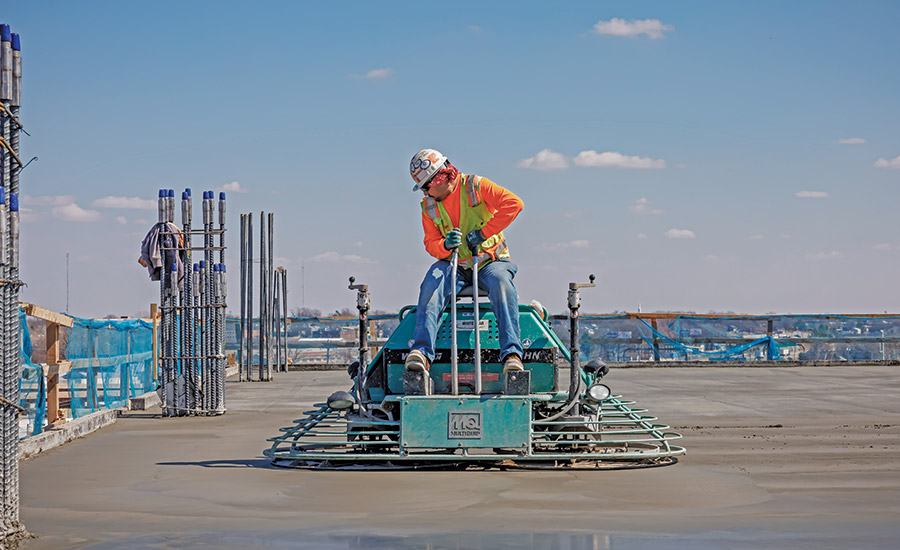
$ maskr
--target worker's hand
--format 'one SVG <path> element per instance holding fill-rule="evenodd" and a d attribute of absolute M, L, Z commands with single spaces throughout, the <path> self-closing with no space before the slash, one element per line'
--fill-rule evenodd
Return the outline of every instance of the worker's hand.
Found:
<path fill-rule="evenodd" d="M 462 241 L 462 234 L 460 229 L 454 227 L 445 237 L 443 245 L 445 249 L 452 251 L 459 247 Z"/>
<path fill-rule="evenodd" d="M 470 250 L 473 254 L 477 254 L 477 248 L 480 244 L 486 240 L 480 230 L 473 230 L 467 234 L 467 245 Z"/>

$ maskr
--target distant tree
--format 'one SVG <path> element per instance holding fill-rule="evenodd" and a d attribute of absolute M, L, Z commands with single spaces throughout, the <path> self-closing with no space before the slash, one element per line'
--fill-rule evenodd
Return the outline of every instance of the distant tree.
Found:
<path fill-rule="evenodd" d="M 356 310 L 346 307 L 340 310 L 335 310 L 332 316 L 355 316 L 358 314 Z"/>
<path fill-rule="evenodd" d="M 290 310 L 291 316 L 304 318 L 305 317 L 321 317 L 321 310 L 315 308 L 305 307 L 295 307 Z"/>

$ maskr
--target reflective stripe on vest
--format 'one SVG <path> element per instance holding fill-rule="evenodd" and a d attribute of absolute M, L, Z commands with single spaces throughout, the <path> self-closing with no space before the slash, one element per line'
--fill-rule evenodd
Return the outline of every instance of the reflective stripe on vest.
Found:
<path fill-rule="evenodd" d="M 469 175 L 465 177 L 465 188 L 469 206 L 474 208 L 481 203 L 480 186 L 480 176 L 474 175 Z"/>

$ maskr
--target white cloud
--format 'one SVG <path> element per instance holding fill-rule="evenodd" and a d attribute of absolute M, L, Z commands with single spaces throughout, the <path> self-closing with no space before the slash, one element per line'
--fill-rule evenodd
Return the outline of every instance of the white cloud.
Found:
<path fill-rule="evenodd" d="M 702 259 L 703 263 L 714 264 L 731 264 L 736 263 L 739 261 L 737 257 L 732 255 L 721 256 L 714 254 L 706 254 Z"/>
<path fill-rule="evenodd" d="M 378 263 L 373 260 L 361 257 L 360 255 L 350 254 L 342 255 L 335 251 L 328 251 L 309 258 L 310 261 L 318 263 L 335 263 L 342 262 L 368 264 Z"/>
<path fill-rule="evenodd" d="M 141 225 L 149 225 L 149 223 L 147 220 L 143 219 L 138 219 L 133 223 Z"/>
<path fill-rule="evenodd" d="M 157 200 L 142 199 L 138 197 L 128 197 L 108 196 L 93 201 L 92 206 L 96 208 L 108 208 L 131 209 L 152 210 L 157 208 Z"/>
<path fill-rule="evenodd" d="M 895 159 L 890 160 L 880 157 L 874 164 L 875 167 L 900 169 L 900 154 Z"/>
<path fill-rule="evenodd" d="M 116 218 L 116 222 L 120 224 L 127 224 L 127 219 L 123 216 L 117 216 Z"/>
<path fill-rule="evenodd" d="M 658 169 L 665 168 L 665 161 L 661 159 L 652 159 L 648 157 L 643 157 L 626 155 L 616 152 L 609 152 L 597 153 L 595 150 L 581 151 L 574 159 L 574 163 L 579 166 L 588 167 L 613 167 L 627 169 Z"/>
<path fill-rule="evenodd" d="M 823 252 L 809 253 L 805 255 L 806 260 L 820 261 L 831 260 L 840 258 L 844 255 L 837 251 L 832 251 L 828 252 Z"/>
<path fill-rule="evenodd" d="M 483 30 L 480 26 L 474 25 L 469 25 L 467 28 L 468 31 L 472 33 L 479 33 L 483 32 Z"/>
<path fill-rule="evenodd" d="M 665 237 L 672 239 L 691 239 L 695 238 L 695 234 L 692 230 L 673 228 L 665 232 Z"/>
<path fill-rule="evenodd" d="M 862 144 L 867 142 L 864 138 L 854 137 L 852 138 L 847 138 L 839 139 L 837 143 L 840 144 Z"/>
<path fill-rule="evenodd" d="M 568 168 L 568 159 L 560 153 L 555 152 L 549 149 L 543 149 L 534 156 L 529 158 L 523 159 L 518 162 L 517 166 L 521 168 L 546 171 L 547 170 L 559 170 Z"/>
<path fill-rule="evenodd" d="M 640 232 L 637 236 L 637 239 L 644 240 L 642 239 L 647 239 L 647 237 L 645 234 L 641 233 Z"/>
<path fill-rule="evenodd" d="M 22 205 L 37 206 L 64 206 L 75 202 L 75 198 L 71 195 L 63 195 L 55 196 L 51 195 L 45 196 L 39 196 L 23 195 L 21 198 Z"/>
<path fill-rule="evenodd" d="M 538 246 L 537 249 L 541 251 L 557 251 L 563 249 L 583 249 L 590 248 L 590 242 L 587 240 L 574 240 L 569 242 L 559 243 L 546 243 Z"/>
<path fill-rule="evenodd" d="M 363 241 L 356 241 L 358 242 L 354 242 L 353 245 L 354 247 L 359 248 L 363 247 Z"/>
<path fill-rule="evenodd" d="M 232 193 L 248 193 L 249 191 L 241 187 L 238 181 L 233 181 L 217 188 L 217 191 Z"/>
<path fill-rule="evenodd" d="M 633 205 L 629 206 L 629 210 L 635 214 L 644 215 L 658 215 L 664 213 L 664 211 L 660 209 L 650 208 L 648 205 L 648 200 L 643 197 L 635 201 Z"/>
<path fill-rule="evenodd" d="M 375 80 L 382 80 L 388 78 L 394 74 L 393 68 L 379 68 L 377 69 L 373 69 L 369 71 L 363 75 L 351 74 L 347 76 L 350 78 L 362 79 Z"/>
<path fill-rule="evenodd" d="M 93 210 L 87 210 L 83 209 L 73 202 L 67 205 L 54 207 L 51 213 L 56 217 L 64 221 L 83 222 L 93 222 L 99 220 L 101 216 L 100 212 Z"/>
<path fill-rule="evenodd" d="M 597 34 L 633 38 L 645 34 L 651 39 L 662 38 L 664 32 L 674 30 L 674 26 L 662 24 L 658 19 L 632 20 L 626 20 L 617 18 L 613 18 L 608 21 L 601 20 L 596 23 L 593 28 L 593 32 Z"/>
<path fill-rule="evenodd" d="M 880 243 L 873 246 L 873 249 L 881 251 L 887 251 L 891 250 L 892 247 L 890 243 Z"/>
<path fill-rule="evenodd" d="M 763 240 L 765 239 L 765 235 L 759 234 L 757 234 L 750 237 L 748 238 L 751 240 Z"/>
<path fill-rule="evenodd" d="M 822 191 L 800 191 L 795 193 L 795 196 L 799 198 L 825 198 L 829 197 L 829 193 Z"/>

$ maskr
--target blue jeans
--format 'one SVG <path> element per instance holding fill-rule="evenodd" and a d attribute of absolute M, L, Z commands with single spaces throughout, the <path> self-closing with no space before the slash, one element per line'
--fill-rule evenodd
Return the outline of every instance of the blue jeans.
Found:
<path fill-rule="evenodd" d="M 524 356 L 520 340 L 518 299 L 513 279 L 517 271 L 517 265 L 508 260 L 497 260 L 489 263 L 480 269 L 478 275 L 478 282 L 481 289 L 487 291 L 499 329 L 500 355 L 502 360 L 512 353 Z M 420 287 L 414 342 L 410 350 L 420 350 L 431 363 L 435 356 L 435 341 L 443 312 L 452 298 L 452 274 L 451 263 L 447 260 L 437 260 L 429 269 Z M 460 266 L 457 272 L 456 288 L 457 292 L 472 282 L 472 270 Z"/>

